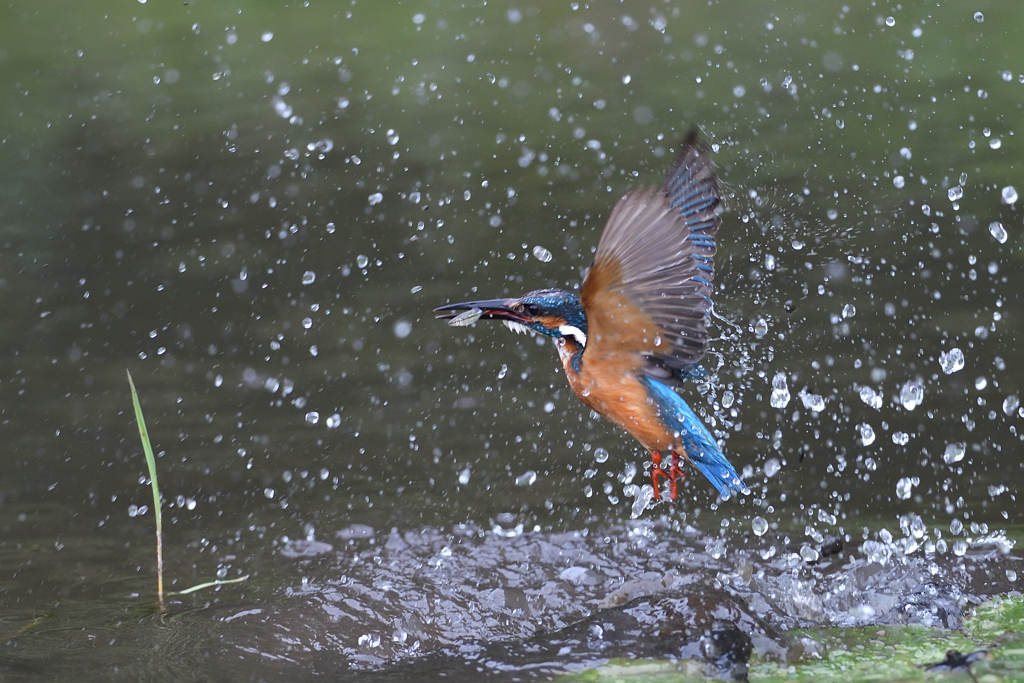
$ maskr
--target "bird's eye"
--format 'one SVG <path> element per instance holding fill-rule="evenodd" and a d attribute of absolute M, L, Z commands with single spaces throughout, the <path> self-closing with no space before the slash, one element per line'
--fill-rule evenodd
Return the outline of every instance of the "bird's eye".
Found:
<path fill-rule="evenodd" d="M 541 310 L 539 306 L 531 303 L 526 305 L 525 309 L 528 314 L 532 316 L 536 316 L 540 314 Z"/>

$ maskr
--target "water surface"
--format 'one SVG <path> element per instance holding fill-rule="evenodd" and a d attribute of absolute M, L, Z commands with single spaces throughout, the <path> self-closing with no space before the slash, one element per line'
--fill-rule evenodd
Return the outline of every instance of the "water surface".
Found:
<path fill-rule="evenodd" d="M 356 670 L 369 679 L 428 679 L 483 670 L 496 677 L 540 676 L 618 656 L 700 656 L 713 633 L 752 632 L 754 655 L 786 661 L 792 626 L 907 622 L 952 628 L 976 598 L 1016 588 L 1020 469 L 1020 189 L 1016 130 L 1024 78 L 1014 59 L 1023 26 L 1014 2 L 862 9 L 795 3 L 469 5 L 449 2 L 310 4 L 135 4 L 112 8 L 17 2 L 0 10 L 0 293 L 0 422 L 5 440 L 0 483 L 0 666 L 18 679 L 305 677 Z M 552 286 L 575 288 L 615 200 L 631 186 L 660 183 L 679 138 L 696 125 L 713 147 L 730 207 L 720 235 L 710 380 L 685 390 L 754 490 L 751 496 L 722 503 L 705 482 L 691 477 L 681 502 L 632 515 L 646 453 L 572 397 L 550 346 L 486 324 L 455 330 L 431 319 L 434 305 Z M 124 372 L 134 373 L 156 448 L 165 502 L 167 575 L 172 589 L 248 574 L 246 584 L 172 598 L 164 615 L 156 612 L 151 501 Z"/>

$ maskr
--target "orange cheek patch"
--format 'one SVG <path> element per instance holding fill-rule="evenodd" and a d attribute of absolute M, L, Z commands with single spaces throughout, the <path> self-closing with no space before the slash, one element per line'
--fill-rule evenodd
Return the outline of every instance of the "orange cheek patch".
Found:
<path fill-rule="evenodd" d="M 566 320 L 560 317 L 554 316 L 540 316 L 534 319 L 548 329 L 556 329 L 562 325 L 566 324 Z"/>

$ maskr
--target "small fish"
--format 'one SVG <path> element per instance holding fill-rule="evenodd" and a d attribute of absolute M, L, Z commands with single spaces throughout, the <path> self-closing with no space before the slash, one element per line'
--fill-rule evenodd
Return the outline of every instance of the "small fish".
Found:
<path fill-rule="evenodd" d="M 474 325 L 481 317 L 483 313 L 482 309 L 478 308 L 472 308 L 448 320 L 449 326 L 460 327 Z"/>

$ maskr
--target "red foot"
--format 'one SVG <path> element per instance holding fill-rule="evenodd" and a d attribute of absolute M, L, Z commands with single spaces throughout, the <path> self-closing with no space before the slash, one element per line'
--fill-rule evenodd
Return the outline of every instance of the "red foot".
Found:
<path fill-rule="evenodd" d="M 677 453 L 672 452 L 672 462 L 667 472 L 661 465 L 661 454 L 658 452 L 651 451 L 652 465 L 651 474 L 653 490 L 653 496 L 655 500 L 660 500 L 660 480 L 664 479 L 669 482 L 670 498 L 673 503 L 678 497 L 678 484 L 685 481 L 685 474 L 679 466 L 679 457 Z"/>

